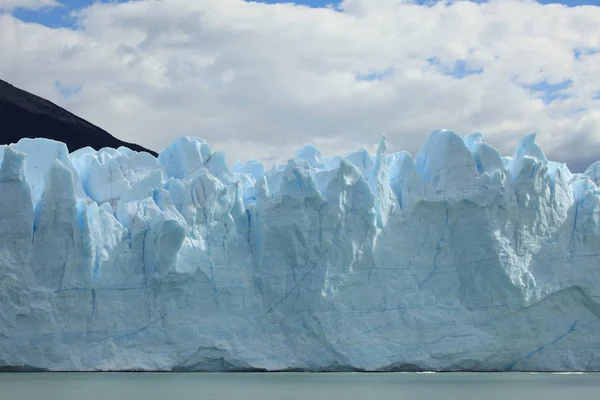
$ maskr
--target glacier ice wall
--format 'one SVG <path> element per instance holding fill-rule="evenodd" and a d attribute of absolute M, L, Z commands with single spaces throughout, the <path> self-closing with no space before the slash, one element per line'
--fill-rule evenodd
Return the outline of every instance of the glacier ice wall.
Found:
<path fill-rule="evenodd" d="M 477 133 L 462 138 L 450 131 L 435 131 L 414 157 L 406 152 L 388 154 L 384 137 L 375 155 L 364 150 L 327 159 L 312 145 L 299 150 L 296 157 L 267 171 L 257 159 L 228 168 L 223 153 L 215 152 L 205 140 L 183 136 L 155 157 L 124 148 L 95 150 L 88 147 L 69 154 L 64 144 L 42 139 L 26 139 L 0 149 L 0 368 L 26 367 L 53 370 L 526 370 L 600 370 L 600 190 L 600 164 L 593 164 L 584 174 L 572 174 L 565 165 L 547 160 L 532 134 L 522 139 L 512 157 L 503 157 Z"/>

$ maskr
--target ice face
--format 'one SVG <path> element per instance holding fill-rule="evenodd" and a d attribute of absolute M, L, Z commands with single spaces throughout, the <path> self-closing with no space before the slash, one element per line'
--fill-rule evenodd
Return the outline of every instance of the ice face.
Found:
<path fill-rule="evenodd" d="M 124 148 L 95 150 L 86 147 L 68 155 L 64 144 L 43 139 L 28 139 L 0 150 L 0 367 L 33 367 L 54 370 L 244 370 L 248 369 L 365 370 L 600 370 L 600 255 L 600 200 L 598 163 L 582 174 L 572 174 L 565 165 L 549 161 L 531 134 L 522 140 L 512 157 L 503 157 L 477 133 L 463 138 L 448 130 L 434 131 L 415 157 L 406 152 L 387 154 L 387 139 L 383 137 L 375 155 L 363 150 L 326 159 L 312 144 L 299 150 L 296 157 L 267 171 L 260 161 L 238 162 L 229 170 L 223 153 L 215 152 L 204 139 L 180 137 L 156 157 Z"/>

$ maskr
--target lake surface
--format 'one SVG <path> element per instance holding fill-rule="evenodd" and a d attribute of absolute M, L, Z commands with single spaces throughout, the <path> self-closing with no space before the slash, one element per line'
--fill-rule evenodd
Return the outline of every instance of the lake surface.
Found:
<path fill-rule="evenodd" d="M 504 399 L 551 400 L 600 399 L 600 374 L 466 373 L 419 374 L 415 373 L 0 373 L 0 400 L 37 400 L 108 400 L 119 399 L 168 400 L 217 399 L 256 400 L 281 399 L 326 400 L 383 399 L 412 400 L 484 399 L 489 400 Z"/>

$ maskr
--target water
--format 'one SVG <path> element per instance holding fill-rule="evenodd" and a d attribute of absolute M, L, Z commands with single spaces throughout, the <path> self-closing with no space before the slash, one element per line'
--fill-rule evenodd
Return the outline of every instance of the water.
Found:
<path fill-rule="evenodd" d="M 263 400 L 276 399 L 331 400 L 380 399 L 413 400 L 483 399 L 487 400 L 508 399 L 545 400 L 558 399 L 563 400 L 600 399 L 600 374 L 457 373 L 429 374 L 403 373 L 368 374 L 362 373 L 36 373 L 2 373 L 0 377 L 0 399 L 5 400 L 111 400 L 115 399 L 170 400 L 209 400 L 214 399 Z"/>

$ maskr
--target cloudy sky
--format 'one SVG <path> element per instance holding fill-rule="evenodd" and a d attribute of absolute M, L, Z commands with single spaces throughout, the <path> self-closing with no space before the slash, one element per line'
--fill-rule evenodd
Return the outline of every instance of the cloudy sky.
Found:
<path fill-rule="evenodd" d="M 361 147 L 373 148 L 383 132 L 389 137 L 391 151 L 406 150 L 415 153 L 431 131 L 442 127 L 463 134 L 479 131 L 506 156 L 513 153 L 517 139 L 533 131 L 549 156 L 579 170 L 600 157 L 600 11 L 599 0 L 551 2 L 505 0 L 444 2 L 395 0 L 299 0 L 295 3 L 233 0 L 141 0 L 137 1 L 47 0 L 0 0 L 0 79 L 47 98 L 121 138 L 159 151 L 182 134 L 206 137 L 216 150 L 225 150 L 230 166 L 237 159 L 261 158 L 269 163 L 290 158 L 301 145 L 312 142 L 329 155 L 352 151 Z"/>

